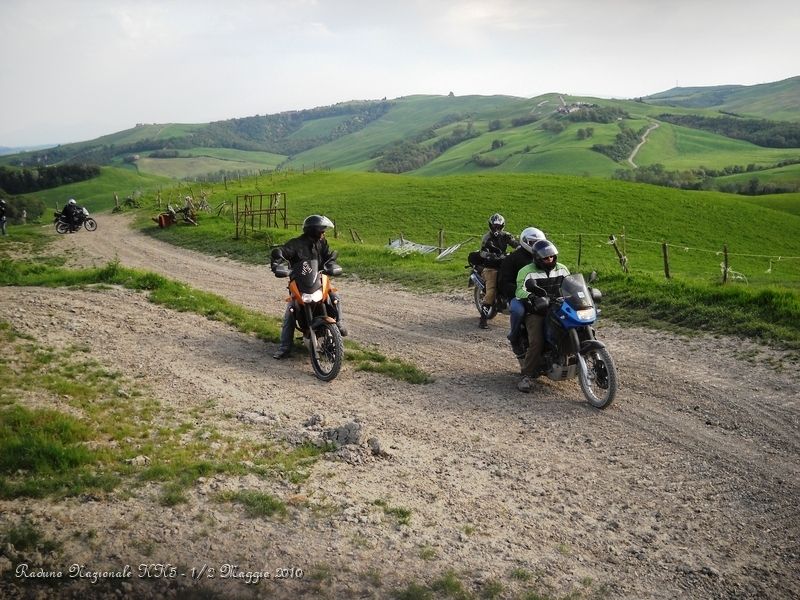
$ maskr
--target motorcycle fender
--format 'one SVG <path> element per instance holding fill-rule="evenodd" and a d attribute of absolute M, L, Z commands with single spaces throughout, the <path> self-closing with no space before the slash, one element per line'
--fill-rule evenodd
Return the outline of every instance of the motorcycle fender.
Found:
<path fill-rule="evenodd" d="M 312 329 L 316 329 L 321 325 L 325 323 L 333 324 L 337 323 L 335 319 L 329 316 L 325 315 L 321 315 L 314 318 L 311 325 Z"/>
<path fill-rule="evenodd" d="M 605 344 L 595 339 L 581 341 L 580 352 L 583 356 L 591 350 L 597 350 L 605 348 Z"/>

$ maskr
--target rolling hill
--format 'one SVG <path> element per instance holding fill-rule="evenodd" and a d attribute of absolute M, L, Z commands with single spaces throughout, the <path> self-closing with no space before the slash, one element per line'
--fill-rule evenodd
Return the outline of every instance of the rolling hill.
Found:
<path fill-rule="evenodd" d="M 478 173 L 558 173 L 597 177 L 613 177 L 617 171 L 658 164 L 669 170 L 716 169 L 728 175 L 757 170 L 759 180 L 768 181 L 774 176 L 783 185 L 800 185 L 796 170 L 785 166 L 800 163 L 800 150 L 791 138 L 789 147 L 770 147 L 707 129 L 718 118 L 737 119 L 757 129 L 768 118 L 773 128 L 795 131 L 800 125 L 800 76 L 783 81 L 753 86 L 718 86 L 703 88 L 677 88 L 643 98 L 619 100 L 549 94 L 531 98 L 504 96 L 405 96 L 391 100 L 351 101 L 325 107 L 200 124 L 144 124 L 90 141 L 1 157 L 0 164 L 32 167 L 73 161 L 111 165 L 176 179 L 197 178 L 211 180 L 278 169 L 309 170 L 379 171 L 430 176 Z M 631 165 L 628 160 L 640 133 L 657 121 L 660 126 L 652 132 Z M 689 116 L 705 124 L 703 129 L 677 120 Z"/>

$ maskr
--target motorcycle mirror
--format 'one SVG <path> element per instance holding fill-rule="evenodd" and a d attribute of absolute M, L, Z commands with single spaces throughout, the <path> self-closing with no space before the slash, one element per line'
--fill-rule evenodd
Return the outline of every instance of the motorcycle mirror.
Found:
<path fill-rule="evenodd" d="M 335 276 L 341 275 L 343 271 L 342 267 L 335 263 L 327 263 L 324 268 L 324 270 L 328 275 Z"/>
<path fill-rule="evenodd" d="M 589 283 L 591 283 L 597 280 L 598 279 L 598 275 L 596 271 L 592 271 L 589 277 Z"/>
<path fill-rule="evenodd" d="M 594 302 L 597 303 L 601 301 L 602 297 L 602 295 L 600 291 L 595 288 L 590 288 L 591 295 Z"/>
<path fill-rule="evenodd" d="M 527 279 L 525 282 L 525 289 L 530 293 L 534 293 L 543 289 L 538 285 L 534 279 Z"/>

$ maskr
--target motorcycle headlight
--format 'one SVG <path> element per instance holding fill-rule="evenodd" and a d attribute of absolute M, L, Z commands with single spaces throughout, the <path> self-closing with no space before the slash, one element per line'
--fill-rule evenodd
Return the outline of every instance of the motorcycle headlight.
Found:
<path fill-rule="evenodd" d="M 576 313 L 579 319 L 585 321 L 592 320 L 596 319 L 596 311 L 594 307 L 584 309 L 578 310 L 577 309 Z"/>
<path fill-rule="evenodd" d="M 322 290 L 320 289 L 310 294 L 306 293 L 301 294 L 301 298 L 304 303 L 320 302 L 322 300 L 323 294 Z"/>

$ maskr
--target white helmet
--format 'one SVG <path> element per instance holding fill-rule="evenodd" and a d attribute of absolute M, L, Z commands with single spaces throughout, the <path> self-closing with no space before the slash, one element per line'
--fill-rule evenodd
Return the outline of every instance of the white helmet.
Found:
<path fill-rule="evenodd" d="M 74 198 L 70 198 L 72 199 L 69 199 L 68 204 L 73 205 L 77 204 Z"/>
<path fill-rule="evenodd" d="M 528 227 L 521 232 L 519 240 L 520 240 L 520 245 L 531 254 L 533 253 L 532 246 L 537 241 L 546 239 L 545 235 L 540 229 L 533 227 Z"/>

